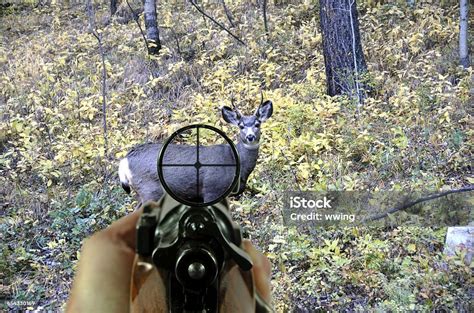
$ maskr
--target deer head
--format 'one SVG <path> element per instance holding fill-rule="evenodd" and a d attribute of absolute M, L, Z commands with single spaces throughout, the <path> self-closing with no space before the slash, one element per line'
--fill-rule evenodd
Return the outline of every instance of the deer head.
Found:
<path fill-rule="evenodd" d="M 240 128 L 239 141 L 243 143 L 246 148 L 251 149 L 259 146 L 261 131 L 260 127 L 263 122 L 270 118 L 273 112 L 273 106 L 270 100 L 263 102 L 263 96 L 261 102 L 254 114 L 249 116 L 242 115 L 232 100 L 233 109 L 227 106 L 222 107 L 222 115 L 225 121 Z"/>

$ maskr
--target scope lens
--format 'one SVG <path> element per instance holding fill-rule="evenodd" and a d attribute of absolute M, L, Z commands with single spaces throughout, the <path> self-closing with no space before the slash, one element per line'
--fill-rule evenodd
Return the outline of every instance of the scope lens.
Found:
<path fill-rule="evenodd" d="M 211 205 L 220 201 L 230 193 L 238 182 L 240 170 L 239 157 L 234 144 L 220 129 L 207 125 L 192 125 L 183 128 L 174 133 L 164 144 L 158 159 L 158 174 L 163 187 L 176 201 L 192 206 L 204 206 Z"/>

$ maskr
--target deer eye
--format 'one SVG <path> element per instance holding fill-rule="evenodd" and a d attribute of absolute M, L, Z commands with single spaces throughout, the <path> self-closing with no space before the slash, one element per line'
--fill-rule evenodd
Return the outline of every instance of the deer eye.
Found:
<path fill-rule="evenodd" d="M 244 126 L 243 125 L 239 125 L 240 130 L 241 129 L 244 129 Z"/>
<path fill-rule="evenodd" d="M 255 126 L 257 128 L 261 127 L 260 126 L 260 123 L 256 123 Z"/>

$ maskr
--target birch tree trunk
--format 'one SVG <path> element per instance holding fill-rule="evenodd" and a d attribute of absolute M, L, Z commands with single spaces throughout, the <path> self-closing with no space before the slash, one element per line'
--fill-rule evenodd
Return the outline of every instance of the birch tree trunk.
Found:
<path fill-rule="evenodd" d="M 156 0 L 144 0 L 144 15 L 146 31 L 146 35 L 148 44 L 148 53 L 152 55 L 157 55 L 160 49 L 161 49 L 161 45 L 159 37 L 159 32 L 157 23 Z"/>
<path fill-rule="evenodd" d="M 460 0 L 460 27 L 459 42 L 459 46 L 460 64 L 465 68 L 469 67 L 470 65 L 468 46 L 468 18 L 469 14 L 468 12 L 469 0 Z"/>
<path fill-rule="evenodd" d="M 363 53 L 360 37 L 358 18 L 355 0 L 320 0 L 320 19 L 323 42 L 323 50 L 325 63 L 327 84 L 327 93 L 332 96 L 341 94 L 345 94 L 357 101 L 358 105 L 362 104 L 368 90 L 366 86 L 362 81 L 363 75 L 367 70 L 365 59 Z"/>

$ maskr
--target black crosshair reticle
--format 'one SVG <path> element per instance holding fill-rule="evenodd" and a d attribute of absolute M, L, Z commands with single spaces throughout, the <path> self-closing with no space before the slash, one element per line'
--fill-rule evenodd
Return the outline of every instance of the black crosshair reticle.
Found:
<path fill-rule="evenodd" d="M 220 201 L 234 190 L 239 181 L 240 173 L 240 167 L 239 158 L 236 147 L 224 132 L 212 126 L 200 124 L 185 126 L 173 133 L 164 143 L 159 155 L 157 167 L 160 181 L 166 192 L 176 200 L 181 203 L 192 206 L 204 206 L 211 205 Z M 211 131 L 223 138 L 230 149 L 225 149 L 225 146 L 220 145 L 220 148 L 209 148 L 200 144 L 200 129 L 206 129 Z M 196 128 L 196 146 L 179 144 L 173 144 L 173 142 L 179 135 Z M 231 150 L 231 155 L 222 152 Z M 211 159 L 210 163 L 204 159 Z M 200 153 L 206 155 L 200 157 Z"/>

